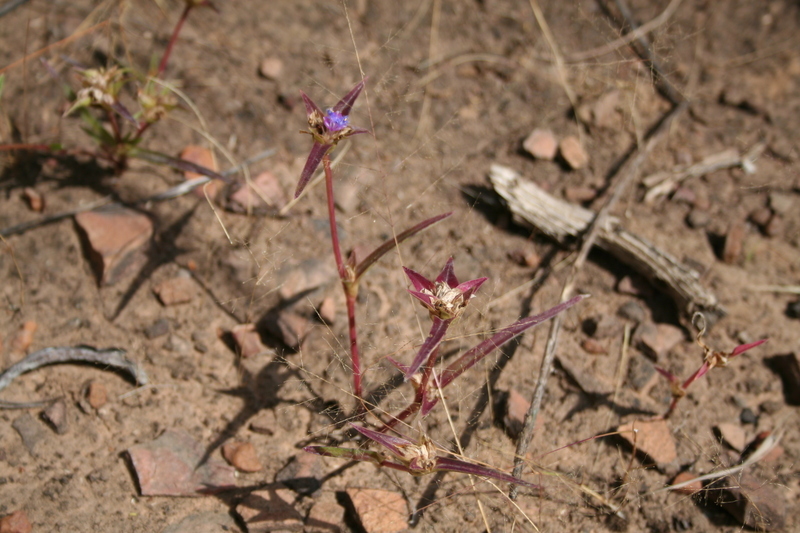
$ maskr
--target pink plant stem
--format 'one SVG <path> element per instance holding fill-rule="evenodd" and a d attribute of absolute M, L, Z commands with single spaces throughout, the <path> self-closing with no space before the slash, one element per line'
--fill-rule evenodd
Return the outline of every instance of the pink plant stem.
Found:
<path fill-rule="evenodd" d="M 332 246 L 337 268 L 346 298 L 347 311 L 348 317 L 351 362 L 353 375 L 354 394 L 359 401 L 359 405 L 357 409 L 360 414 L 363 410 L 363 405 L 361 401 L 363 394 L 362 377 L 359 352 L 357 340 L 356 315 L 355 309 L 357 293 L 357 285 L 350 278 L 342 257 L 335 212 L 335 207 L 333 189 L 333 177 L 329 156 L 326 152 L 322 160 L 325 175 L 327 203 Z"/>
<path fill-rule="evenodd" d="M 379 431 L 385 432 L 393 428 L 399 423 L 404 421 L 409 417 L 417 412 L 421 407 L 433 370 L 434 366 L 439 354 L 439 346 L 437 346 L 431 354 L 428 360 L 422 369 L 422 378 L 419 386 L 416 391 L 414 399 L 411 404 L 404 409 L 401 413 L 392 417 Z"/>
<path fill-rule="evenodd" d="M 156 75 L 156 77 L 160 77 L 165 70 L 170 56 L 183 24 L 187 18 L 193 6 L 192 2 L 187 4 L 183 12 L 174 29 L 160 62 Z"/>

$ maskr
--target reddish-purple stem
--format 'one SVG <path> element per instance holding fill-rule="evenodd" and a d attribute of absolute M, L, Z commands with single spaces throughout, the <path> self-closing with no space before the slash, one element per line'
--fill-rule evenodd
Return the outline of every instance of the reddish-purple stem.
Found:
<path fill-rule="evenodd" d="M 170 56 L 183 24 L 187 18 L 193 6 L 192 2 L 187 4 L 178 21 L 169 40 L 159 65 L 156 75 L 156 77 L 160 77 L 165 70 Z"/>

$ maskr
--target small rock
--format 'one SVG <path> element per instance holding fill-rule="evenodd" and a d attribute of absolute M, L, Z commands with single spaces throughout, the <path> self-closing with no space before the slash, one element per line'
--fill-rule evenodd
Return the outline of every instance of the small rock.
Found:
<path fill-rule="evenodd" d="M 285 193 L 278 178 L 271 172 L 265 171 L 252 178 L 250 186 L 244 184 L 230 195 L 227 206 L 229 210 L 239 213 L 247 213 L 264 214 L 276 212 L 286 205 L 287 201 Z"/>
<path fill-rule="evenodd" d="M 25 321 L 10 342 L 9 346 L 11 353 L 18 354 L 26 354 L 33 341 L 34 335 L 38 328 L 38 324 L 34 321 Z"/>
<path fill-rule="evenodd" d="M 161 533 L 210 533 L 231 532 L 240 531 L 234 520 L 228 513 L 204 512 L 187 516 L 178 522 L 167 527 Z"/>
<path fill-rule="evenodd" d="M 780 235 L 783 231 L 784 225 L 783 220 L 780 215 L 776 213 L 770 219 L 768 223 L 763 230 L 765 235 L 769 237 L 776 237 Z"/>
<path fill-rule="evenodd" d="M 749 471 L 745 471 L 740 475 L 727 477 L 722 483 L 726 488 L 717 491 L 718 495 L 717 503 L 732 515 L 742 524 L 750 528 L 761 531 L 774 531 L 783 529 L 786 522 L 787 504 L 784 489 L 757 478 Z"/>
<path fill-rule="evenodd" d="M 621 95 L 620 91 L 616 89 L 612 89 L 601 96 L 592 106 L 591 110 L 593 123 L 600 128 L 614 129 L 620 127 L 619 116 L 617 110 L 620 104 L 620 99 Z"/>
<path fill-rule="evenodd" d="M 244 472 L 258 472 L 264 468 L 259 460 L 255 447 L 251 442 L 229 441 L 224 444 L 222 448 L 222 454 L 227 461 L 238 470 Z"/>
<path fill-rule="evenodd" d="M 86 392 L 86 398 L 90 406 L 94 409 L 98 409 L 107 403 L 107 391 L 105 386 L 101 383 L 92 381 L 87 387 Z"/>
<path fill-rule="evenodd" d="M 575 186 L 570 186 L 565 188 L 564 192 L 564 196 L 566 200 L 572 203 L 581 203 L 581 204 L 589 202 L 595 199 L 597 195 L 597 191 L 593 187 Z"/>
<path fill-rule="evenodd" d="M 748 408 L 743 408 L 740 414 L 740 421 L 745 424 L 751 424 L 755 425 L 757 423 L 758 419 L 757 415 L 753 411 L 752 409 Z"/>
<path fill-rule="evenodd" d="M 193 345 L 188 341 L 182 337 L 176 334 L 170 334 L 163 346 L 165 350 L 181 354 L 186 354 L 191 352 Z M 175 372 L 173 372 L 173 377 L 176 377 Z M 180 374 L 185 374 L 185 372 L 180 372 Z"/>
<path fill-rule="evenodd" d="M 249 494 L 236 508 L 237 513 L 245 524 L 249 533 L 264 533 L 274 531 L 298 531 L 303 529 L 303 523 L 302 516 L 291 503 L 295 498 L 294 494 L 287 488 L 277 488 L 257 490 Z"/>
<path fill-rule="evenodd" d="M 351 182 L 338 183 L 334 192 L 334 199 L 336 207 L 344 214 L 351 214 L 356 211 L 360 203 L 360 196 L 359 198 L 360 189 L 357 185 Z"/>
<path fill-rule="evenodd" d="M 309 259 L 295 265 L 289 265 L 281 269 L 277 276 L 281 282 L 281 286 L 278 292 L 283 301 L 290 301 L 330 282 L 336 275 L 336 271 L 330 263 L 316 259 Z"/>
<path fill-rule="evenodd" d="M 557 141 L 552 131 L 548 129 L 534 129 L 531 133 L 523 142 L 523 148 L 536 159 L 549 160 L 553 160 L 556 155 L 558 146 Z"/>
<path fill-rule="evenodd" d="M 776 191 L 769 193 L 769 205 L 775 213 L 782 214 L 786 214 L 792 211 L 795 196 Z"/>
<path fill-rule="evenodd" d="M 157 320 L 150 325 L 145 328 L 144 332 L 146 337 L 151 340 L 165 335 L 169 332 L 170 327 L 169 320 L 162 318 Z"/>
<path fill-rule="evenodd" d="M 38 192 L 34 189 L 30 187 L 23 188 L 23 196 L 28 204 L 29 208 L 33 211 L 39 213 L 43 211 L 45 204 L 43 196 Z"/>
<path fill-rule="evenodd" d="M 640 325 L 641 332 L 637 331 L 642 343 L 649 353 L 658 361 L 662 359 L 672 348 L 684 339 L 683 331 L 678 327 L 668 324 L 659 324 L 645 323 Z"/>
<path fill-rule="evenodd" d="M 748 219 L 762 229 L 768 224 L 773 214 L 771 209 L 767 207 L 762 207 L 753 211 L 748 215 Z"/>
<path fill-rule="evenodd" d="M 800 299 L 795 301 L 788 304 L 785 313 L 789 318 L 800 319 Z"/>
<path fill-rule="evenodd" d="M 401 494 L 384 490 L 372 489 L 348 488 L 346 491 L 353 504 L 357 520 L 368 533 L 398 533 L 408 528 L 407 520 L 408 512 L 406 502 Z"/>
<path fill-rule="evenodd" d="M 32 526 L 24 510 L 18 510 L 0 519 L 0 533 L 32 533 Z"/>
<path fill-rule="evenodd" d="M 581 144 L 578 138 L 574 136 L 567 136 L 560 143 L 560 153 L 563 158 L 571 168 L 576 170 L 585 167 L 589 161 L 589 156 Z"/>
<path fill-rule="evenodd" d="M 166 280 L 155 286 L 153 290 L 163 305 L 170 306 L 190 302 L 195 294 L 195 288 L 194 283 L 191 278 L 181 277 L 175 277 Z"/>
<path fill-rule="evenodd" d="M 208 353 L 208 336 L 207 332 L 199 330 L 195 330 L 191 335 L 191 339 L 195 350 L 200 353 Z"/>
<path fill-rule="evenodd" d="M 299 494 L 306 495 L 311 495 L 319 490 L 322 486 L 321 480 L 324 476 L 325 472 L 325 468 L 324 461 L 317 455 L 303 452 L 295 456 L 275 475 L 275 483 L 282 483 Z"/>
<path fill-rule="evenodd" d="M 523 429 L 525 417 L 531 404 L 527 399 L 522 396 L 519 392 L 512 388 L 508 394 L 504 411 L 503 422 L 506 430 L 511 437 L 515 439 L 519 437 Z M 537 420 L 538 427 L 541 416 Z"/>
<path fill-rule="evenodd" d="M 745 226 L 740 223 L 735 223 L 730 228 L 725 237 L 724 247 L 722 253 L 722 260 L 728 264 L 734 264 L 738 262 L 742 254 L 744 237 L 745 235 Z"/>
<path fill-rule="evenodd" d="M 665 420 L 654 420 L 636 421 L 617 427 L 621 437 L 627 441 L 638 450 L 644 453 L 659 465 L 664 465 L 671 463 L 677 459 L 677 453 L 674 440 Z M 633 432 L 634 427 L 638 432 Z"/>
<path fill-rule="evenodd" d="M 656 369 L 652 362 L 646 358 L 641 356 L 636 356 L 631 358 L 628 370 L 627 379 L 630 384 L 638 391 L 641 391 L 649 385 L 656 374 Z"/>
<path fill-rule="evenodd" d="M 522 266 L 533 268 L 538 268 L 541 262 L 541 258 L 534 250 L 528 249 L 517 249 L 509 252 L 508 255 L 509 259 Z"/>
<path fill-rule="evenodd" d="M 335 301 L 333 297 L 327 296 L 329 297 L 324 298 L 320 305 L 319 304 L 318 313 L 319 317 L 322 322 L 326 324 L 331 325 L 335 322 L 336 310 L 336 305 Z"/>
<path fill-rule="evenodd" d="M 608 353 L 607 348 L 599 341 L 592 338 L 584 339 L 581 345 L 584 350 L 588 353 L 594 355 L 603 355 Z"/>
<path fill-rule="evenodd" d="M 585 393 L 600 396 L 613 392 L 613 386 L 602 379 L 594 375 L 594 373 L 586 369 L 585 359 L 581 357 L 562 354 L 556 357 L 560 365 L 565 371 Z"/>
<path fill-rule="evenodd" d="M 67 407 L 63 399 L 59 399 L 51 404 L 42 412 L 42 416 L 55 430 L 57 434 L 62 435 L 67 433 L 68 429 Z"/>
<path fill-rule="evenodd" d="M 150 240 L 153 233 L 153 224 L 147 216 L 126 208 L 107 208 L 75 214 L 76 223 L 83 233 L 88 246 L 87 252 L 100 285 L 112 285 L 121 279 L 126 271 L 147 260 L 142 251 Z"/>
<path fill-rule="evenodd" d="M 180 154 L 180 158 L 215 172 L 218 170 L 215 158 L 210 150 L 201 146 L 189 145 L 184 148 Z M 216 179 L 201 187 L 195 188 L 192 192 L 197 198 L 205 198 L 206 192 L 209 198 L 215 199 L 223 188 L 225 184 L 220 180 Z M 202 174 L 190 171 L 184 171 L 184 179 L 188 181 L 204 177 Z"/>
<path fill-rule="evenodd" d="M 282 60 L 276 57 L 270 57 L 263 59 L 259 65 L 258 71 L 261 76 L 269 80 L 274 81 L 281 77 L 283 70 L 283 64 Z"/>
<path fill-rule="evenodd" d="M 746 438 L 744 430 L 739 425 L 730 423 L 721 423 L 716 426 L 719 437 L 734 450 L 740 452 L 743 450 L 746 444 Z"/>
<path fill-rule="evenodd" d="M 693 205 L 698 197 L 692 188 L 682 186 L 677 188 L 673 194 L 671 199 L 676 202 L 686 204 Z"/>
<path fill-rule="evenodd" d="M 276 417 L 274 411 L 270 409 L 271 410 L 263 410 L 251 420 L 250 425 L 251 430 L 256 433 L 266 435 L 274 435 L 276 428 Z"/>
<path fill-rule="evenodd" d="M 616 289 L 619 293 L 637 296 L 648 296 L 652 294 L 652 288 L 643 278 L 636 276 L 623 276 L 617 284 Z"/>
<path fill-rule="evenodd" d="M 14 420 L 11 425 L 19 434 L 25 446 L 33 457 L 37 457 L 40 444 L 45 441 L 48 435 L 43 426 L 38 422 L 34 418 L 30 413 L 25 413 Z"/>
<path fill-rule="evenodd" d="M 635 301 L 629 301 L 622 305 L 617 311 L 617 315 L 621 317 L 638 323 L 642 322 L 647 319 L 646 313 L 642 305 Z"/>
<path fill-rule="evenodd" d="M 272 319 L 266 321 L 266 326 L 270 333 L 282 341 L 285 345 L 294 350 L 299 350 L 300 346 L 310 330 L 310 323 L 308 319 L 301 315 L 291 310 L 282 310 Z"/>
<path fill-rule="evenodd" d="M 261 342 L 261 337 L 256 328 L 255 324 L 250 323 L 234 326 L 231 331 L 232 336 L 238 347 L 239 355 L 243 358 L 249 358 L 254 357 L 268 351 L 268 348 Z"/>
<path fill-rule="evenodd" d="M 206 445 L 195 440 L 185 432 L 174 430 L 167 430 L 158 438 L 146 444 L 136 445 L 127 450 L 138 479 L 142 496 L 196 496 L 232 488 L 235 484 L 234 470 L 212 456 L 201 463 L 206 452 Z"/>
<path fill-rule="evenodd" d="M 690 211 L 691 212 L 687 215 L 686 222 L 691 228 L 696 229 L 701 229 L 707 227 L 711 221 L 711 217 L 706 211 L 695 208 Z"/>
<path fill-rule="evenodd" d="M 309 513 L 305 521 L 304 533 L 340 533 L 345 530 L 343 526 L 344 514 L 344 510 L 337 501 L 335 493 L 329 491 L 325 491 L 314 497 L 314 504 Z"/>
<path fill-rule="evenodd" d="M 675 492 L 688 495 L 696 494 L 702 490 L 703 486 L 701 481 L 697 480 L 698 481 L 693 481 L 683 487 L 672 490 Z M 696 480 L 697 476 L 687 471 L 684 471 L 679 474 L 672 480 L 671 485 L 675 485 L 687 482 L 687 481 Z"/>

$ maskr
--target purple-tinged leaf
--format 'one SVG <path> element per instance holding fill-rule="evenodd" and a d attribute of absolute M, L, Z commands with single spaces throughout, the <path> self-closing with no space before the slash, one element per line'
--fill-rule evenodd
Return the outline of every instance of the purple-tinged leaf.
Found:
<path fill-rule="evenodd" d="M 692 383 L 706 374 L 711 368 L 708 362 L 704 361 L 700 368 L 685 381 L 682 386 L 683 389 L 687 389 Z"/>
<path fill-rule="evenodd" d="M 654 366 L 655 370 L 665 378 L 671 383 L 678 383 L 678 378 L 668 371 L 658 366 Z"/>
<path fill-rule="evenodd" d="M 452 212 L 439 215 L 428 219 L 400 233 L 394 238 L 389 239 L 382 244 L 371 253 L 355 267 L 356 281 L 376 262 L 384 255 L 404 241 L 440 221 L 452 215 Z M 365 130 L 356 130 L 357 133 L 368 132 Z"/>
<path fill-rule="evenodd" d="M 444 282 L 452 288 L 458 286 L 458 281 L 455 275 L 454 268 L 454 260 L 451 256 L 447 261 L 440 274 L 436 277 L 436 282 Z"/>
<path fill-rule="evenodd" d="M 111 106 L 112 109 L 125 119 L 133 124 L 138 127 L 139 123 L 138 122 L 124 105 L 118 101 L 115 101 Z"/>
<path fill-rule="evenodd" d="M 351 423 L 350 426 L 357 431 L 366 437 L 374 441 L 388 449 L 394 454 L 399 457 L 404 457 L 403 448 L 415 445 L 412 441 L 400 437 L 396 437 L 382 433 L 360 426 Z"/>
<path fill-rule="evenodd" d="M 439 457 L 436 461 L 435 471 L 448 471 L 490 478 L 505 482 L 522 485 L 536 489 L 541 489 L 542 487 L 505 473 L 483 466 L 470 463 L 455 459 Z"/>
<path fill-rule="evenodd" d="M 315 142 L 313 145 L 300 177 L 295 193 L 295 198 L 298 198 L 311 178 L 325 155 L 332 145 Z"/>
<path fill-rule="evenodd" d="M 434 296 L 425 293 L 408 290 L 409 294 L 410 294 L 418 299 L 427 307 L 432 308 L 434 304 Z"/>
<path fill-rule="evenodd" d="M 763 344 L 767 342 L 768 339 L 763 339 L 738 346 L 731 351 L 730 357 L 734 357 L 746 351 Z"/>
<path fill-rule="evenodd" d="M 434 289 L 434 283 L 426 278 L 422 275 L 406 267 L 402 267 L 405 273 L 409 279 L 416 290 L 416 291 L 420 291 L 424 290 L 433 291 Z M 413 291 L 408 291 L 413 294 Z"/>
<path fill-rule="evenodd" d="M 303 448 L 305 452 L 317 455 L 338 458 L 342 458 L 357 461 L 373 462 L 379 465 L 383 459 L 380 453 L 374 451 L 355 449 L 334 447 L 322 446 L 308 446 Z"/>
<path fill-rule="evenodd" d="M 408 367 L 397 361 L 391 357 L 387 356 L 386 359 L 387 360 L 404 374 L 406 374 L 409 367 Z"/>
<path fill-rule="evenodd" d="M 587 296 L 579 295 L 540 314 L 524 318 L 508 327 L 502 329 L 490 338 L 482 342 L 462 355 L 459 359 L 450 365 L 440 376 L 441 386 L 445 387 L 462 373 L 471 367 L 492 351 L 529 329 L 555 316 L 576 304 Z"/>
<path fill-rule="evenodd" d="M 435 315 L 432 320 L 432 326 L 429 334 L 417 354 L 411 365 L 404 373 L 404 380 L 407 381 L 426 363 L 431 355 L 438 347 L 442 341 L 447 331 L 449 326 L 452 322 L 452 319 L 443 320 Z"/>
<path fill-rule="evenodd" d="M 332 109 L 335 112 L 344 116 L 348 116 L 355 101 L 363 90 L 367 78 L 365 77 L 362 81 L 355 85 Z"/>
<path fill-rule="evenodd" d="M 323 113 L 313 100 L 309 97 L 301 90 L 300 93 L 305 105 L 306 110 L 306 114 L 309 116 L 316 112 L 322 117 Z"/>
<path fill-rule="evenodd" d="M 456 286 L 455 288 L 459 290 L 463 293 L 464 299 L 467 302 L 488 279 L 487 277 L 483 277 L 473 280 L 467 281 Z"/>

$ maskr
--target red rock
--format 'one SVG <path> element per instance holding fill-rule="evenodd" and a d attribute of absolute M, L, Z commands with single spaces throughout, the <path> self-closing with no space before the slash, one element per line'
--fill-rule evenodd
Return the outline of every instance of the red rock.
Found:
<path fill-rule="evenodd" d="M 589 161 L 589 156 L 581 144 L 578 138 L 574 136 L 567 136 L 560 143 L 560 152 L 562 157 L 572 169 L 580 169 L 586 166 Z"/>
<path fill-rule="evenodd" d="M 395 533 L 406 530 L 408 526 L 407 522 L 408 510 L 405 500 L 401 494 L 389 491 L 377 489 L 370 489 L 348 488 L 346 491 L 352 502 L 358 520 L 367 533 Z"/>
<path fill-rule="evenodd" d="M 665 420 L 654 420 L 636 421 L 617 427 L 621 437 L 627 441 L 639 451 L 647 455 L 659 465 L 665 465 L 671 463 L 677 459 L 677 454 L 675 442 Z"/>
<path fill-rule="evenodd" d="M 195 288 L 194 283 L 191 278 L 185 277 L 176 277 L 165 280 L 154 287 L 153 291 L 157 296 L 163 305 L 168 306 L 190 302 L 193 298 L 195 294 Z"/>
<path fill-rule="evenodd" d="M 32 533 L 32 526 L 24 510 L 18 510 L 0 519 L 0 533 Z"/>
<path fill-rule="evenodd" d="M 27 352 L 33 341 L 34 335 L 39 325 L 34 321 L 26 321 L 14 336 L 9 344 L 11 352 L 17 354 L 23 354 Z"/>
<path fill-rule="evenodd" d="M 76 223 L 85 235 L 88 246 L 87 251 L 100 285 L 112 285 L 121 279 L 127 270 L 145 260 L 142 250 L 149 242 L 153 233 L 153 225 L 148 217 L 135 211 L 123 208 L 111 208 L 103 210 L 98 210 L 80 213 L 75 216 Z"/>
<path fill-rule="evenodd" d="M 259 65 L 259 74 L 265 78 L 274 81 L 281 77 L 283 70 L 283 64 L 282 60 L 276 57 L 269 57 L 264 59 L 263 59 Z"/>
<path fill-rule="evenodd" d="M 262 533 L 274 531 L 293 531 L 302 530 L 303 526 L 302 514 L 291 504 L 295 498 L 294 494 L 287 488 L 279 486 L 277 488 L 257 490 L 251 493 L 236 507 L 236 511 L 246 525 L 248 533 Z"/>
<path fill-rule="evenodd" d="M 557 152 L 557 141 L 552 131 L 548 129 L 534 129 L 531 133 L 523 142 L 523 148 L 536 159 L 549 160 L 553 160 Z"/>
<path fill-rule="evenodd" d="M 282 483 L 296 492 L 305 495 L 312 495 L 321 488 L 322 484 L 321 480 L 325 474 L 325 461 L 319 456 L 311 453 L 301 452 L 292 458 L 275 476 L 275 481 Z"/>
<path fill-rule="evenodd" d="M 660 360 L 675 346 L 684 339 L 683 331 L 678 327 L 668 324 L 659 324 L 655 325 L 649 324 L 643 324 L 640 338 L 646 349 L 654 356 L 656 361 Z"/>
<path fill-rule="evenodd" d="M 264 468 L 259 460 L 255 447 L 251 442 L 229 441 L 222 446 L 222 454 L 227 461 L 238 470 L 244 472 L 258 472 Z"/>
<path fill-rule="evenodd" d="M 600 341 L 590 338 L 586 338 L 588 339 L 584 339 L 581 345 L 584 350 L 588 353 L 594 355 L 601 355 L 609 353 L 604 345 Z"/>
<path fill-rule="evenodd" d="M 734 264 L 738 262 L 742 254 L 745 231 L 744 225 L 740 223 L 736 223 L 731 226 L 726 235 L 722 256 L 723 261 L 728 264 Z"/>
<path fill-rule="evenodd" d="M 566 200 L 572 203 L 585 203 L 594 200 L 597 195 L 597 191 L 591 187 L 575 186 L 570 186 L 565 188 L 564 192 L 564 196 Z"/>
<path fill-rule="evenodd" d="M 285 345 L 294 350 L 298 350 L 300 346 L 310 330 L 310 323 L 308 319 L 301 315 L 291 310 L 283 310 L 272 320 L 268 321 L 267 327 L 271 333 L 280 339 Z"/>
<path fill-rule="evenodd" d="M 674 490 L 676 492 L 688 495 L 692 495 L 702 490 L 703 486 L 701 481 L 697 480 L 698 481 L 693 481 L 685 486 Z M 697 476 L 687 471 L 679 473 L 672 481 L 670 485 L 675 485 L 687 482 L 688 481 L 695 480 Z"/>
<path fill-rule="evenodd" d="M 132 446 L 127 450 L 138 478 L 142 496 L 197 496 L 235 487 L 234 469 L 213 457 L 209 457 L 201 464 L 206 452 L 207 445 L 200 443 L 184 432 L 175 430 L 167 430 L 158 438 L 146 444 Z"/>
<path fill-rule="evenodd" d="M 190 145 L 184 148 L 180 154 L 180 158 L 195 164 L 216 172 L 218 169 L 213 153 L 208 149 L 200 146 Z M 225 184 L 220 180 L 212 180 L 209 184 L 203 187 L 196 188 L 193 193 L 196 197 L 205 198 L 205 193 L 207 193 L 209 198 L 215 199 Z M 188 181 L 204 177 L 202 174 L 190 171 L 184 171 L 184 179 Z"/>
<path fill-rule="evenodd" d="M 234 326 L 231 331 L 231 333 L 239 349 L 239 353 L 242 358 L 247 358 L 254 357 L 268 351 L 268 349 L 261 341 L 261 337 L 253 323 Z"/>
<path fill-rule="evenodd" d="M 730 423 L 721 423 L 716 426 L 716 428 L 723 441 L 729 445 L 733 449 L 739 452 L 743 450 L 746 444 L 746 436 L 744 430 L 739 425 Z"/>
<path fill-rule="evenodd" d="M 326 324 L 330 325 L 334 323 L 336 314 L 336 304 L 334 298 L 329 296 L 323 299 L 318 309 L 319 318 Z"/>
<path fill-rule="evenodd" d="M 57 434 L 62 435 L 68 432 L 69 427 L 67 415 L 67 409 L 66 404 L 63 399 L 59 399 L 45 409 L 42 414 L 43 418 L 53 426 Z"/>
<path fill-rule="evenodd" d="M 261 214 L 272 211 L 276 211 L 283 207 L 287 202 L 285 194 L 278 178 L 272 173 L 266 171 L 259 174 L 252 179 L 250 185 L 244 184 L 229 196 L 228 209 L 240 213 L 254 213 Z"/>
<path fill-rule="evenodd" d="M 344 510 L 342 506 L 338 504 L 335 493 L 327 491 L 314 497 L 314 504 L 306 518 L 304 530 L 305 533 L 340 533 L 345 530 L 343 526 L 344 518 Z"/>
<path fill-rule="evenodd" d="M 98 409 L 107 403 L 107 392 L 106 388 L 102 383 L 96 382 L 92 382 L 87 386 L 86 399 L 93 409 Z"/>
<path fill-rule="evenodd" d="M 30 187 L 23 188 L 23 196 L 28 204 L 30 209 L 38 213 L 42 212 L 45 206 L 44 197 L 34 189 Z"/>
<path fill-rule="evenodd" d="M 515 389 L 511 389 L 508 394 L 503 421 L 505 427 L 509 434 L 513 438 L 517 438 L 523 430 L 525 417 L 530 407 L 530 402 L 517 391 Z M 539 416 L 536 422 L 536 429 L 540 428 L 543 422 L 543 417 Z"/>

